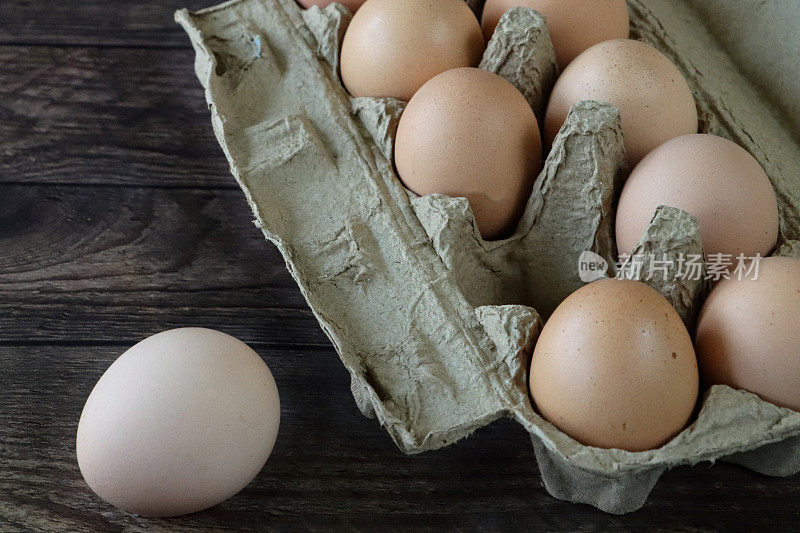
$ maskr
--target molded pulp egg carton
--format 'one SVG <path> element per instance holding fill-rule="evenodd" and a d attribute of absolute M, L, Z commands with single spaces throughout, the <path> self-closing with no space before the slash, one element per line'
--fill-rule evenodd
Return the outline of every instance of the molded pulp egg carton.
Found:
<path fill-rule="evenodd" d="M 800 413 L 776 407 L 747 392 L 716 386 L 705 395 L 694 422 L 662 448 L 639 453 L 584 447 L 538 416 L 528 400 L 527 364 L 542 322 L 562 299 L 582 285 L 577 268 L 579 256 L 588 250 L 603 257 L 614 274 L 613 205 L 627 171 L 618 111 L 605 103 L 581 102 L 573 108 L 538 177 L 519 228 L 508 240 L 482 241 L 466 199 L 434 195 L 419 198 L 403 189 L 391 165 L 393 135 L 405 103 L 393 99 L 349 98 L 337 74 L 339 45 L 351 16 L 339 4 L 303 11 L 291 0 L 235 0 L 194 14 L 182 9 L 175 15 L 196 48 L 196 72 L 205 90 L 216 136 L 266 238 L 277 245 L 304 296 L 352 376 L 352 393 L 363 414 L 377 418 L 404 453 L 415 453 L 447 446 L 500 417 L 512 416 L 529 431 L 546 489 L 557 498 L 587 503 L 611 513 L 638 510 L 662 473 L 672 466 L 724 459 L 773 476 L 800 472 Z M 795 13 L 748 13 L 753 2 L 629 0 L 633 37 L 651 43 L 675 61 L 694 90 L 703 130 L 730 138 L 749 150 L 767 171 L 777 192 L 781 210 L 780 253 L 797 256 L 800 246 L 800 127 L 784 116 L 799 117 L 797 38 L 781 17 L 797 20 L 800 10 L 786 4 Z M 541 122 L 547 95 L 557 75 L 552 46 L 543 18 L 530 9 L 516 8 L 504 16 L 480 66 L 510 80 L 528 99 Z M 637 248 L 643 255 L 702 252 L 697 220 L 678 209 L 660 207 Z M 704 282 L 664 282 L 653 285 L 676 306 L 690 328 L 707 289 Z M 712 20 L 741 32 L 732 40 L 703 21 Z M 774 46 L 759 45 L 768 36 Z M 481 1 L 469 5 L 479 13 Z"/>

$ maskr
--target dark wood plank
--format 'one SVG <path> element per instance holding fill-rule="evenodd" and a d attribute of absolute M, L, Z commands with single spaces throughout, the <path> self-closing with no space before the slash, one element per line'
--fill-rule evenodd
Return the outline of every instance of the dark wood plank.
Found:
<path fill-rule="evenodd" d="M 664 476 L 643 511 L 622 517 L 609 516 L 586 506 L 563 503 L 549 497 L 542 487 L 527 434 L 512 420 L 500 421 L 447 449 L 412 457 L 402 456 L 375 422 L 360 417 L 350 396 L 348 376 L 331 349 L 269 349 L 254 345 L 274 372 L 282 398 L 282 421 L 277 445 L 264 470 L 246 490 L 216 508 L 186 517 L 151 521 L 117 511 L 93 496 L 82 480 L 74 457 L 74 436 L 84 400 L 103 371 L 126 346 L 88 347 L 0 347 L 0 381 L 4 386 L 0 409 L 0 530 L 75 531 L 166 528 L 191 531 L 212 528 L 247 530 L 301 528 L 317 530 L 390 528 L 401 530 L 468 529 L 610 531 L 649 528 L 666 531 L 783 528 L 795 527 L 800 518 L 798 478 L 770 479 L 730 465 L 683 467 Z"/>
<path fill-rule="evenodd" d="M 61 44 L 69 46 L 82 45 L 117 45 L 147 47 L 175 47 L 188 48 L 190 44 L 184 33 L 173 21 L 174 10 L 184 7 L 195 10 L 221 3 L 213 0 L 133 0 L 125 1 L 115 0 L 72 2 L 60 2 L 53 0 L 3 0 L 0 4 L 0 44 Z"/>
<path fill-rule="evenodd" d="M 0 183 L 49 183 L 137 185 L 171 187 L 237 187 L 214 136 L 202 89 L 194 73 L 192 50 L 157 50 L 0 46 L 0 148 Z"/>
<path fill-rule="evenodd" d="M 182 325 L 204 325 L 230 331 L 244 340 L 288 344 L 329 344 L 301 295 L 275 247 L 266 242 L 254 224 L 243 194 L 237 190 L 209 190 L 101 187 L 0 185 L 0 343 L 55 342 L 63 343 L 132 342 L 147 334 Z"/>

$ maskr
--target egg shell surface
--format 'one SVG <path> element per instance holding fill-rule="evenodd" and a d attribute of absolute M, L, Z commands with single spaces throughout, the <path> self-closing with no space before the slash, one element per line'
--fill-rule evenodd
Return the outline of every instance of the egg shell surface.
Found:
<path fill-rule="evenodd" d="M 541 140 L 535 115 L 522 94 L 506 80 L 492 73 L 473 68 L 459 68 L 440 74 L 425 84 L 411 100 L 400 119 L 395 144 L 395 162 L 399 176 L 406 187 L 420 196 L 436 193 L 467 198 L 473 211 L 481 235 L 488 240 L 504 237 L 515 227 L 531 192 L 534 180 L 541 166 Z"/>
<path fill-rule="evenodd" d="M 353 97 L 393 97 L 408 102 L 420 87 L 433 77 L 447 70 L 458 67 L 479 66 L 484 50 L 484 43 L 479 23 L 469 6 L 462 0 L 368 0 L 356 13 L 347 30 L 343 41 L 340 60 L 342 81 Z"/>
<path fill-rule="evenodd" d="M 146 516 L 171 516 L 196 512 L 219 503 L 239 492 L 258 474 L 271 452 L 278 432 L 280 413 L 278 391 L 270 370 L 260 357 L 244 343 L 224 333 L 202 328 L 180 328 L 156 334 L 136 344 L 120 356 L 101 377 L 87 399 L 78 426 L 76 448 L 79 467 L 89 487 L 104 500 L 127 511 Z"/>
<path fill-rule="evenodd" d="M 608 103 L 619 109 L 628 161 L 632 168 L 648 153 L 668 140 L 678 136 L 698 132 L 698 120 L 695 102 L 690 88 L 678 69 L 666 56 L 648 44 L 630 39 L 616 39 L 594 45 L 572 61 L 557 80 L 549 99 L 544 128 L 546 141 L 550 145 L 564 122 L 571 107 L 579 101 L 590 100 Z"/>
<path fill-rule="evenodd" d="M 738 275 L 718 283 L 708 297 L 701 311 L 695 336 L 697 353 L 704 383 L 708 385 L 723 384 L 734 388 L 747 390 L 776 405 L 800 411 L 800 260 L 787 257 L 769 257 L 761 260 L 757 272 L 739 279 Z"/>
<path fill-rule="evenodd" d="M 605 279 L 584 286 L 564 300 L 546 323 L 534 349 L 530 370 L 530 390 L 535 405 L 540 414 L 559 429 L 583 444 L 597 447 L 641 451 L 659 447 L 685 428 L 692 414 L 698 395 L 698 367 L 691 339 L 679 315 L 663 296 L 642 282 L 625 280 Z"/>
<path fill-rule="evenodd" d="M 759 164 L 748 152 L 732 141 L 710 134 L 692 134 L 673 139 L 655 149 L 632 171 L 622 190 L 616 213 L 616 237 L 619 253 L 629 254 L 643 235 L 658 206 L 665 205 L 681 209 L 695 216 L 700 224 L 705 255 L 717 254 L 754 256 L 758 253 L 765 257 L 774 248 L 778 237 L 779 221 L 776 195 L 766 174 Z"/>

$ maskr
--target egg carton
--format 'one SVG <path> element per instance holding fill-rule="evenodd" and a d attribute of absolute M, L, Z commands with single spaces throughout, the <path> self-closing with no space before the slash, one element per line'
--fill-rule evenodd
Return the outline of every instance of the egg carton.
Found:
<path fill-rule="evenodd" d="M 205 90 L 215 133 L 265 237 L 279 248 L 291 273 L 352 378 L 352 392 L 361 412 L 380 421 L 402 452 L 411 454 L 444 447 L 501 417 L 513 417 L 529 431 L 545 487 L 554 497 L 589 504 L 613 514 L 640 509 L 660 475 L 670 467 L 724 459 L 769 475 L 782 476 L 800 472 L 800 413 L 766 403 L 753 394 L 718 385 L 706 393 L 692 425 L 659 449 L 637 453 L 583 446 L 542 419 L 531 406 L 527 384 L 528 362 L 543 320 L 566 296 L 584 284 L 578 276 L 578 258 L 590 251 L 607 263 L 610 275 L 631 276 L 626 267 L 616 268 L 613 229 L 614 203 L 627 172 L 618 110 L 605 103 L 582 102 L 573 107 L 546 160 L 515 234 L 501 241 L 483 241 L 467 200 L 439 195 L 417 197 L 400 185 L 391 162 L 393 136 L 405 104 L 395 99 L 350 98 L 338 78 L 338 49 L 351 15 L 339 4 L 302 11 L 293 0 L 235 0 L 195 13 L 179 10 L 175 17 L 189 35 L 196 52 L 195 71 Z M 780 254 L 800 255 L 800 152 L 796 128 L 780 116 L 781 101 L 767 101 L 742 74 L 687 0 L 630 0 L 632 36 L 651 43 L 675 61 L 694 91 L 703 130 L 736 140 L 757 158 L 772 180 L 780 203 Z M 516 8 L 504 16 L 480 66 L 506 78 L 525 95 L 541 122 L 547 95 L 558 73 L 544 18 L 530 9 Z M 660 207 L 636 250 L 644 254 L 701 253 L 702 247 L 697 220 L 676 208 Z M 690 328 L 707 289 L 704 281 L 653 284 L 673 303 Z M 481 1 L 468 3 L 479 13 Z"/>

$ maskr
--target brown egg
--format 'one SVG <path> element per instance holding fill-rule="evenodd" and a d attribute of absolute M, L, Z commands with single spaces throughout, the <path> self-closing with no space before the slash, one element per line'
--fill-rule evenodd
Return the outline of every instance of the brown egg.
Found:
<path fill-rule="evenodd" d="M 586 285 L 571 295 L 559 306 L 545 325 L 535 348 L 530 368 L 530 390 L 539 413 L 562 431 L 585 445 L 639 451 L 656 448 L 668 441 L 685 427 L 692 414 L 698 393 L 698 368 L 690 337 L 679 315 L 665 298 L 642 282 L 606 279 Z"/>
<path fill-rule="evenodd" d="M 533 182 L 540 168 L 541 144 L 537 121 L 531 108 L 521 93 L 502 77 L 476 68 L 460 68 L 445 72 L 426 83 L 413 97 L 400 119 L 395 143 L 395 162 L 399 176 L 407 188 L 419 195 L 439 193 L 455 197 L 465 197 L 469 200 L 482 236 L 486 239 L 497 239 L 509 233 L 516 225 L 531 191 Z"/>
<path fill-rule="evenodd" d="M 800 260 L 784 257 L 773 257 L 760 260 L 757 274 L 739 279 L 738 275 L 717 284 L 707 299 L 699 317 L 696 335 L 696 349 L 704 382 L 708 384 L 724 384 L 734 388 L 747 390 L 776 405 L 800 411 Z"/>
<path fill-rule="evenodd" d="M 502 15 L 511 8 L 520 6 L 531 8 L 545 16 L 550 36 L 554 46 L 559 67 L 563 69 L 578 55 L 595 44 L 612 39 L 627 39 L 629 35 L 629 17 L 625 0 L 605 0 L 601 2 L 594 0 L 487 0 L 482 17 L 482 27 L 485 40 L 489 41 Z"/>
<path fill-rule="evenodd" d="M 669 139 L 685 134 L 696 133 L 698 126 L 695 102 L 690 89 L 679 71 L 668 58 L 648 44 L 628 39 L 618 39 L 604 42 L 591 47 L 572 61 L 558 79 L 551 94 L 545 120 L 545 138 L 550 145 L 563 124 L 572 105 L 583 100 L 593 100 L 612 104 L 619 109 L 629 163 L 632 167 L 649 152 Z"/>
<path fill-rule="evenodd" d="M 315 5 L 324 8 L 335 1 L 343 5 L 352 13 L 356 12 L 366 0 L 297 0 L 302 7 L 307 9 Z"/>
<path fill-rule="evenodd" d="M 616 214 L 616 236 L 619 253 L 630 253 L 643 234 L 657 207 L 663 205 L 679 208 L 695 216 L 700 223 L 705 254 L 766 255 L 775 247 L 778 233 L 778 211 L 776 197 L 770 182 L 760 165 L 748 152 L 730 140 L 707 134 L 694 134 L 679 137 L 669 141 L 651 152 L 631 173 L 622 191 Z"/>
<path fill-rule="evenodd" d="M 344 84 L 352 96 L 391 97 L 408 101 L 421 86 L 436 75 L 456 67 L 478 66 L 485 48 L 480 27 L 472 11 L 464 0 L 368 0 L 355 15 L 345 35 L 341 55 L 341 73 Z"/>

